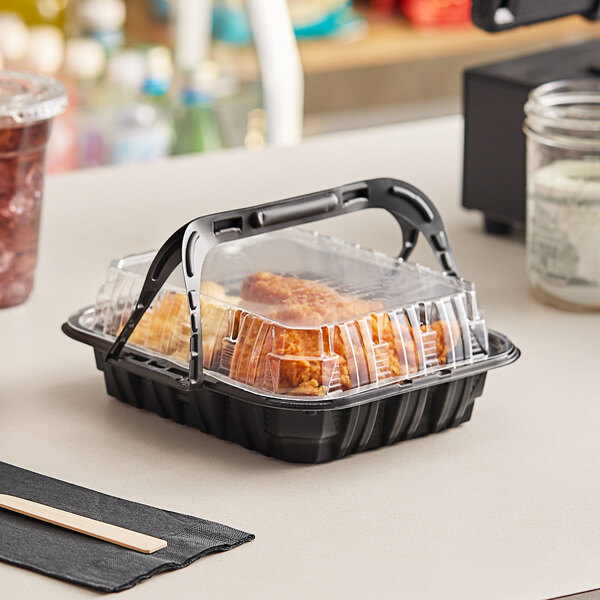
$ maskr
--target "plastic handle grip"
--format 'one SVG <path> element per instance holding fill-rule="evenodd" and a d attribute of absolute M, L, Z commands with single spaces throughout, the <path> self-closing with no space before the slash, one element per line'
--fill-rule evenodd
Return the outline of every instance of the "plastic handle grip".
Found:
<path fill-rule="evenodd" d="M 175 268 L 182 262 L 189 304 L 191 329 L 189 379 L 181 382 L 182 388 L 191 389 L 199 387 L 203 381 L 202 354 L 202 331 L 200 301 L 201 272 L 207 254 L 217 244 L 244 238 L 353 212 L 367 208 L 381 208 L 391 212 L 403 231 L 403 244 L 399 257 L 407 259 L 414 248 L 420 232 L 425 236 L 444 272 L 452 276 L 458 276 L 455 259 L 448 241 L 442 220 L 436 208 L 425 194 L 410 184 L 394 179 L 380 178 L 346 185 L 321 192 L 237 210 L 218 213 L 197 218 L 175 232 L 159 250 L 147 274 L 135 309 L 107 355 L 107 361 L 118 361 L 126 342 L 159 291 Z"/>

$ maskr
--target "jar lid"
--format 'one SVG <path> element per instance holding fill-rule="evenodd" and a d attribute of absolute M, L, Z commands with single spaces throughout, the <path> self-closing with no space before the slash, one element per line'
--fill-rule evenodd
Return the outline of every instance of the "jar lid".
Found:
<path fill-rule="evenodd" d="M 539 120 L 545 125 L 555 126 L 577 130 L 600 131 L 600 79 L 596 78 L 577 79 L 553 81 L 541 85 L 531 91 L 525 106 L 525 112 L 527 116 Z"/>
<path fill-rule="evenodd" d="M 0 118 L 9 118 L 20 124 L 27 124 L 51 118 L 63 112 L 68 104 L 65 87 L 54 78 L 23 72 L 5 70 L 0 72 Z"/>

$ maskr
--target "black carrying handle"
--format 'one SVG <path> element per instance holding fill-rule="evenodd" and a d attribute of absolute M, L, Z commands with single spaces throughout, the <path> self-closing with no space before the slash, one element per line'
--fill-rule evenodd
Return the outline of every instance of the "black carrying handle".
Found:
<path fill-rule="evenodd" d="M 403 243 L 399 258 L 407 259 L 414 248 L 420 232 L 425 236 L 444 272 L 449 275 L 459 277 L 455 259 L 446 235 L 442 220 L 436 208 L 425 194 L 412 185 L 395 179 L 381 178 L 346 185 L 307 195 L 238 210 L 228 211 L 197 218 L 175 232 L 159 250 L 150 267 L 134 310 L 107 355 L 107 363 L 125 360 L 120 355 L 128 339 L 157 294 L 176 267 L 182 262 L 190 312 L 191 337 L 190 344 L 189 378 L 180 382 L 184 389 L 200 388 L 203 379 L 201 310 L 200 305 L 200 288 L 202 267 L 209 251 L 218 244 L 312 222 L 369 208 L 383 208 L 394 216 L 403 231 Z"/>

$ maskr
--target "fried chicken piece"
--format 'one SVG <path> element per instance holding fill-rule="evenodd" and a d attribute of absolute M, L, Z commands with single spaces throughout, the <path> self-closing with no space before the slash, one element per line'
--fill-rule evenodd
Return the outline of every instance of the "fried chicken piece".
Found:
<path fill-rule="evenodd" d="M 229 338 L 234 347 L 228 373 L 231 378 L 256 388 L 283 394 L 322 396 L 337 389 L 346 390 L 389 379 L 404 379 L 419 372 L 420 362 L 414 332 L 404 311 L 384 312 L 382 303 L 344 295 L 327 285 L 309 280 L 260 272 L 248 277 L 242 285 L 240 309 L 232 309 L 219 301 L 232 305 L 240 300 L 226 295 L 222 287 L 213 282 L 204 282 L 201 287 L 202 300 L 203 362 L 205 368 L 218 369 L 224 339 Z M 180 362 L 188 361 L 190 330 L 187 298 L 183 292 L 168 292 L 144 316 L 132 334 L 130 341 Z M 449 347 L 459 339 L 460 329 L 457 322 L 434 321 L 430 326 L 420 325 L 423 337 L 430 340 L 425 356 L 428 366 L 433 359 L 439 364 L 446 364 Z"/>
<path fill-rule="evenodd" d="M 185 292 L 167 291 L 161 300 L 157 301 L 143 316 L 130 337 L 131 342 L 179 362 L 187 362 L 189 358 L 189 347 L 191 334 L 188 302 Z M 201 283 L 200 292 L 202 297 L 201 306 L 202 330 L 203 364 L 205 368 L 211 368 L 217 363 L 221 340 L 227 334 L 229 325 L 229 309 L 220 300 L 229 304 L 238 299 L 227 296 L 222 286 L 210 281 Z"/>
<path fill-rule="evenodd" d="M 323 344 L 324 337 L 319 329 L 290 329 L 276 325 L 262 318 L 245 312 L 240 318 L 240 328 L 231 364 L 230 376 L 234 379 L 261 389 L 271 389 L 279 393 L 301 393 L 305 395 L 324 395 L 326 391 L 321 382 L 330 380 L 337 358 L 329 351 L 328 343 Z"/>
<path fill-rule="evenodd" d="M 280 276 L 265 272 L 259 272 L 246 278 L 241 288 L 242 308 L 287 325 L 318 327 L 314 329 L 300 329 L 270 325 L 263 321 L 267 331 L 256 321 L 247 315 L 241 328 L 232 361 L 231 377 L 264 389 L 265 385 L 280 393 L 323 395 L 327 392 L 337 361 L 342 388 L 347 389 L 368 381 L 368 367 L 362 351 L 348 364 L 345 348 L 363 344 L 356 326 L 351 325 L 328 326 L 320 328 L 322 324 L 346 319 L 381 309 L 381 304 L 343 295 L 327 285 L 301 278 Z M 252 354 L 257 356 L 253 360 L 263 365 L 263 369 L 257 369 L 249 363 Z M 260 380 L 268 363 L 270 381 Z"/>
<path fill-rule="evenodd" d="M 243 282 L 241 290 L 242 306 L 254 312 L 289 325 L 316 326 L 368 313 L 382 308 L 380 302 L 363 300 L 359 298 L 342 295 L 330 286 L 317 282 L 301 278 L 281 276 L 266 272 L 260 272 L 250 276 Z"/>
<path fill-rule="evenodd" d="M 430 325 L 430 329 L 436 333 L 436 352 L 439 365 L 440 364 L 446 364 L 447 360 L 448 349 L 456 346 L 461 334 L 460 325 L 455 321 L 450 322 L 437 320 Z"/>
<path fill-rule="evenodd" d="M 419 359 L 413 329 L 403 311 L 385 313 L 381 303 L 343 295 L 328 285 L 304 279 L 259 272 L 247 278 L 241 288 L 241 305 L 244 309 L 231 365 L 231 377 L 255 387 L 282 393 L 305 395 L 323 395 L 335 388 L 345 390 L 391 378 L 405 378 L 419 372 Z M 447 361 L 447 339 L 458 340 L 458 323 L 452 323 L 451 330 L 444 322 L 436 321 L 429 327 L 422 325 L 421 330 L 435 337 L 435 358 L 441 365 Z M 293 328 L 294 326 L 314 327 L 310 329 Z M 271 323 L 266 319 L 271 319 L 285 325 Z M 252 313 L 263 315 L 265 319 Z"/>
<path fill-rule="evenodd" d="M 387 344 L 388 348 L 389 369 L 390 377 L 406 377 L 418 371 L 419 363 L 413 332 L 404 313 L 392 313 L 391 318 L 389 313 L 372 314 L 373 338 L 374 344 Z"/>
<path fill-rule="evenodd" d="M 134 330 L 129 341 L 161 355 L 183 363 L 188 360 L 190 332 L 188 303 L 185 293 L 172 291 L 167 291 L 161 300 L 156 301 L 152 307 L 146 312 Z"/>

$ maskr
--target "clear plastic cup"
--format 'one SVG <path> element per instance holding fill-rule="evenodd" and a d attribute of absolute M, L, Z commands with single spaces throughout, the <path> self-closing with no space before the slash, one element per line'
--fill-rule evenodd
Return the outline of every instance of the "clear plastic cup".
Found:
<path fill-rule="evenodd" d="M 53 117 L 65 110 L 67 103 L 65 89 L 59 82 L 51 78 L 22 72 L 0 71 L 0 308 L 5 308 L 23 303 L 29 296 L 33 287 L 35 266 L 37 262 L 38 240 L 44 177 L 45 155 Z"/>

